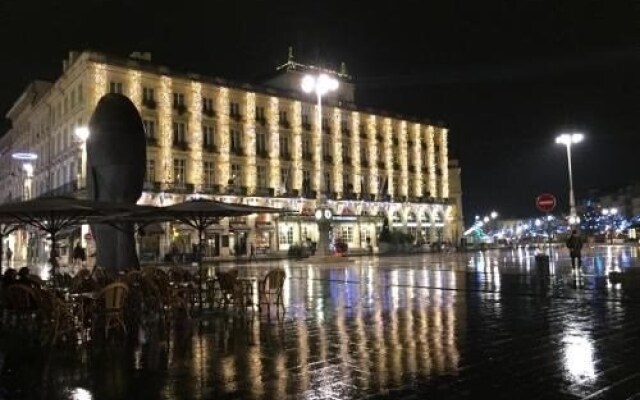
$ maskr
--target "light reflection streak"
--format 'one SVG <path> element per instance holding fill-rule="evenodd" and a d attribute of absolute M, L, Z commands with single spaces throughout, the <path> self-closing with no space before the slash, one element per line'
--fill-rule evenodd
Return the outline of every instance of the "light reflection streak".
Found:
<path fill-rule="evenodd" d="M 587 333 L 575 328 L 574 332 L 567 333 L 562 340 L 564 346 L 563 350 L 564 354 L 565 369 L 569 379 L 576 383 L 583 383 L 591 381 L 595 379 L 594 349 L 593 344 Z"/>
<path fill-rule="evenodd" d="M 78 387 L 78 388 L 73 389 L 70 394 L 72 400 L 92 400 L 93 398 L 92 394 L 87 390 L 83 388 Z"/>

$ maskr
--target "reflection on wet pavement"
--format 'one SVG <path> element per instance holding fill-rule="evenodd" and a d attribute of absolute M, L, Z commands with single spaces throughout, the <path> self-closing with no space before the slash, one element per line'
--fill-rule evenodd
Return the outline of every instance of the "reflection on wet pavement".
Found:
<path fill-rule="evenodd" d="M 239 266 L 242 275 L 256 275 L 279 264 L 286 269 L 285 316 L 255 312 L 242 315 L 220 311 L 196 319 L 179 321 L 168 328 L 153 325 L 128 342 L 117 339 L 69 348 L 42 348 L 31 344 L 25 336 L 2 329 L 0 398 L 89 399 L 151 398 L 156 399 L 260 398 L 275 399 L 448 398 L 628 398 L 640 391 L 640 376 L 637 372 L 640 291 L 628 283 L 610 283 L 606 274 L 638 268 L 638 256 L 636 247 L 607 246 L 586 249 L 582 276 L 572 274 L 565 249 L 553 248 L 549 276 L 538 275 L 533 251 L 521 249 L 467 253 L 354 259 L 339 265 L 310 265 L 304 262 L 269 262 Z"/>

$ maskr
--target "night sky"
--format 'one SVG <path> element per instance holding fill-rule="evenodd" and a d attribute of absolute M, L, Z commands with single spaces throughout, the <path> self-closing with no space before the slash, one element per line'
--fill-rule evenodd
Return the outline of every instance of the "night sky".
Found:
<path fill-rule="evenodd" d="M 337 67 L 343 60 L 356 81 L 358 104 L 444 122 L 450 128 L 451 156 L 461 159 L 466 220 L 494 209 L 504 216 L 535 215 L 534 198 L 541 191 L 557 194 L 563 211 L 567 211 L 567 170 L 565 149 L 553 142 L 556 134 L 566 130 L 581 130 L 587 140 L 574 148 L 574 180 L 578 197 L 589 188 L 607 188 L 639 180 L 638 166 L 640 98 L 640 2 L 632 0 L 574 1 L 554 0 L 455 1 L 451 0 L 363 2 L 297 1 L 198 1 L 162 2 L 87 0 L 44 1 L 4 0 L 0 2 L 0 42 L 2 46 L 0 109 L 4 115 L 32 78 L 53 79 L 61 73 L 61 61 L 70 49 L 91 49 L 125 55 L 136 50 L 153 52 L 154 61 L 173 68 L 242 81 L 253 81 L 286 60 L 287 46 L 293 46 L 297 61 Z"/>

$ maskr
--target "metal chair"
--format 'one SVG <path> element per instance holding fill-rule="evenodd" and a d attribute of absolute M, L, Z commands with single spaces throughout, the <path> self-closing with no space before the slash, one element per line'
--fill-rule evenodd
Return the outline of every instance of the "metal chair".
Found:
<path fill-rule="evenodd" d="M 104 308 L 102 311 L 105 318 L 105 337 L 108 337 L 108 333 L 111 328 L 120 326 L 126 334 L 127 330 L 124 317 L 124 309 L 126 297 L 128 293 L 128 287 L 125 283 L 117 282 L 108 285 L 99 292 L 98 299 L 100 300 L 104 299 Z"/>
<path fill-rule="evenodd" d="M 270 312 L 270 306 L 272 302 L 277 306 L 282 306 L 284 311 L 284 306 L 282 294 L 286 275 L 283 269 L 278 268 L 270 271 L 258 285 L 259 301 L 259 309 L 264 303 L 267 307 L 268 312 Z"/>
<path fill-rule="evenodd" d="M 242 294 L 242 289 L 237 280 L 237 273 L 229 271 L 230 272 L 218 272 L 216 275 L 219 284 L 220 292 L 219 306 L 222 306 L 226 309 L 229 304 L 237 305 L 241 302 Z"/>

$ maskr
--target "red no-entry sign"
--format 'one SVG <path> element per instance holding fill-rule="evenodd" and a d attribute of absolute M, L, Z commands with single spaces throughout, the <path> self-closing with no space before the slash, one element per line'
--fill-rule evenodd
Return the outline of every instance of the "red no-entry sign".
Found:
<path fill-rule="evenodd" d="M 536 206 L 540 211 L 545 212 L 549 212 L 553 211 L 557 203 L 556 199 L 554 195 L 548 193 L 544 193 L 536 197 Z"/>

